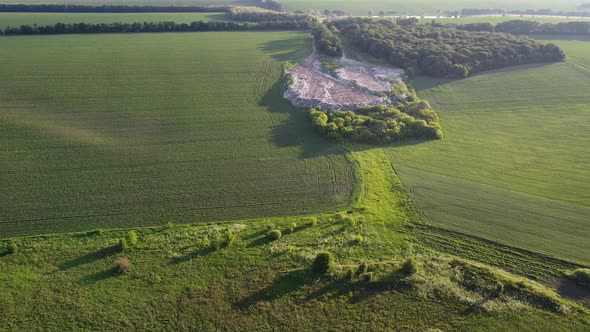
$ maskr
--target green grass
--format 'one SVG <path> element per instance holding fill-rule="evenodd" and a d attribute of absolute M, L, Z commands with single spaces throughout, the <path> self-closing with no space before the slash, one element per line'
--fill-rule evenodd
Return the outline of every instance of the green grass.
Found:
<path fill-rule="evenodd" d="M 0 39 L 0 55 L 4 62 L 0 69 L 0 138 L 1 144 L 0 187 L 0 237 L 104 228 L 162 224 L 167 222 L 186 223 L 304 214 L 335 209 L 349 204 L 352 190 L 352 166 L 342 148 L 317 136 L 308 124 L 305 113 L 291 107 L 282 97 L 280 82 L 283 61 L 298 59 L 310 52 L 310 41 L 306 34 L 283 32 L 265 33 L 204 33 L 10 37 Z"/>
<path fill-rule="evenodd" d="M 418 79 L 416 85 L 422 98 L 431 101 L 439 113 L 446 136 L 443 141 L 402 144 L 388 148 L 387 153 L 398 171 L 403 183 L 425 220 L 435 225 L 560 258 L 586 264 L 590 264 L 590 248 L 585 245 L 590 232 L 588 225 L 590 214 L 590 169 L 586 166 L 589 156 L 590 137 L 586 134 L 590 128 L 588 108 L 590 101 L 587 91 L 590 86 L 590 71 L 571 62 L 557 64 L 519 67 L 486 73 L 458 81 Z M 582 49 L 590 50 L 590 42 L 558 42 L 573 58 L 584 57 Z"/>
<path fill-rule="evenodd" d="M 382 149 L 363 150 L 360 146 L 350 154 L 357 166 L 359 187 L 354 206 L 344 214 L 363 221 L 355 227 L 329 214 L 316 214 L 317 224 L 312 226 L 306 218 L 290 217 L 248 221 L 242 225 L 227 223 L 211 226 L 204 225 L 145 228 L 137 230 L 139 243 L 126 253 L 117 253 L 110 248 L 127 234 L 126 230 L 43 236 L 14 239 L 19 247 L 18 253 L 0 257 L 0 330 L 34 330 L 40 327 L 47 331 L 80 330 L 109 330 L 116 328 L 130 330 L 292 330 L 388 330 L 425 331 L 429 329 L 476 331 L 489 330 L 516 331 L 584 331 L 590 323 L 587 312 L 564 300 L 575 309 L 567 314 L 559 315 L 529 306 L 514 310 L 510 306 L 490 312 L 478 308 L 481 303 L 455 297 L 475 294 L 459 287 L 447 277 L 433 275 L 449 269 L 448 258 L 432 256 L 408 244 L 402 230 L 411 217 L 406 196 Z M 310 274 L 308 268 L 317 253 L 325 250 L 335 254 L 337 266 L 331 277 L 319 278 Z M 409 254 L 418 257 L 419 273 L 405 282 L 416 283 L 410 288 L 395 281 L 400 276 L 394 272 Z M 236 242 L 227 249 L 207 250 L 208 239 L 227 227 L 235 230 Z M 367 261 L 369 271 L 375 275 L 371 283 L 357 276 L 350 281 L 341 278 L 341 273 L 356 266 Z M 127 275 L 118 275 L 111 270 L 112 262 L 120 256 L 129 257 L 133 270 Z M 265 236 L 270 228 L 285 229 L 283 239 L 271 242 Z M 351 238 L 360 233 L 366 241 L 363 245 L 355 244 Z M 300 225 L 294 233 L 286 230 L 294 221 Z M 449 293 L 448 286 L 464 295 Z"/>
<path fill-rule="evenodd" d="M 7 26 L 17 27 L 21 25 L 53 25 L 57 23 L 120 23 L 172 21 L 179 23 L 190 23 L 194 21 L 225 21 L 225 13 L 0 13 L 0 26 L 3 30 Z"/>

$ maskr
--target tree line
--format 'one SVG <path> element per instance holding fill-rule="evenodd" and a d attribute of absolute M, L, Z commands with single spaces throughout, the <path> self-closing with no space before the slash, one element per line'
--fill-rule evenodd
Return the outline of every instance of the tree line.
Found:
<path fill-rule="evenodd" d="M 99 6 L 83 5 L 44 4 L 31 5 L 25 4 L 0 4 L 0 12 L 39 12 L 62 13 L 150 13 L 173 12 L 225 12 L 229 10 L 230 6 L 136 6 L 114 5 L 103 5 Z"/>
<path fill-rule="evenodd" d="M 248 31 L 271 30 L 308 30 L 309 26 L 305 23 L 291 21 L 259 22 L 207 22 L 199 21 L 190 23 L 160 22 L 147 22 L 95 24 L 81 23 L 57 23 L 54 25 L 39 26 L 35 25 L 22 25 L 19 27 L 8 27 L 4 30 L 0 30 L 0 34 L 9 36 L 12 35 L 36 35 L 59 34 L 76 34 L 99 33 L 138 33 L 161 32 L 191 32 L 214 31 Z"/>
<path fill-rule="evenodd" d="M 543 34 L 570 34 L 585 35 L 590 34 L 590 22 L 580 21 L 553 23 L 542 23 L 534 21 L 524 20 L 512 20 L 499 23 L 495 25 L 486 22 L 482 23 L 456 24 L 451 23 L 445 24 L 438 23 L 433 20 L 433 22 L 429 24 L 434 27 L 442 27 L 453 28 L 470 31 L 503 32 L 518 35 Z"/>
<path fill-rule="evenodd" d="M 539 15 L 572 16 L 590 16 L 590 13 L 586 11 L 554 11 L 550 9 L 542 9 L 534 10 L 536 9 L 516 10 L 490 9 L 489 8 L 465 8 L 460 11 L 448 12 L 453 16 L 467 16 L 490 15 L 532 15 L 530 16 Z M 581 5 L 577 8 L 582 9 L 590 8 Z"/>
<path fill-rule="evenodd" d="M 525 37 L 516 36 L 504 33 L 496 33 L 476 31 L 474 32 L 445 27 L 435 27 L 427 25 L 416 25 L 400 26 L 389 20 L 377 20 L 358 18 L 349 18 L 328 23 L 349 41 L 356 48 L 377 58 L 385 60 L 395 66 L 409 70 L 416 73 L 439 77 L 462 78 L 474 73 L 486 70 L 531 63 L 565 61 L 565 54 L 559 47 L 553 44 L 543 44 Z"/>
<path fill-rule="evenodd" d="M 0 4 L 0 12 L 26 12 L 79 13 L 149 13 L 172 12 L 226 12 L 233 6 L 155 6 L 143 5 L 139 6 L 115 5 L 102 5 L 98 6 L 90 5 L 49 4 Z M 246 4 L 270 10 L 279 11 L 285 11 L 284 6 L 273 0 L 250 0 Z"/>
<path fill-rule="evenodd" d="M 407 139 L 443 139 L 443 133 L 436 114 L 431 108 L 427 101 L 417 101 L 399 108 L 383 106 L 360 107 L 353 111 L 332 111 L 324 112 L 317 108 L 309 110 L 309 115 L 313 127 L 319 134 L 335 140 L 371 144 L 385 144 Z"/>
<path fill-rule="evenodd" d="M 316 16 L 306 13 L 291 13 L 281 12 L 252 7 L 247 7 L 240 6 L 231 8 L 226 12 L 226 16 L 229 20 L 247 22 L 286 22 L 288 21 L 293 22 L 306 23 L 311 28 L 314 23 L 318 20 Z"/>

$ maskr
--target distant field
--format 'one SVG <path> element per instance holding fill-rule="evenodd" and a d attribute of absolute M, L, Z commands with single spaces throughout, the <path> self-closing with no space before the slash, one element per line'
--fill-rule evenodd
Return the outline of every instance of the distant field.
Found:
<path fill-rule="evenodd" d="M 7 26 L 34 25 L 32 24 L 43 25 L 52 25 L 58 23 L 119 23 L 147 22 L 172 21 L 179 23 L 190 23 L 194 21 L 220 21 L 225 20 L 225 13 L 0 13 L 0 27 L 3 28 Z"/>
<path fill-rule="evenodd" d="M 433 20 L 439 23 L 447 23 L 466 24 L 473 23 L 488 22 L 494 24 L 507 21 L 514 20 L 520 20 L 535 21 L 543 23 L 556 23 L 565 22 L 586 21 L 590 21 L 590 18 L 567 18 L 549 17 L 527 16 L 519 17 L 521 16 L 506 16 L 502 17 L 494 16 L 480 16 L 476 17 L 452 18 L 438 18 Z M 428 23 L 432 22 L 432 18 L 421 19 L 421 23 Z"/>
<path fill-rule="evenodd" d="M 590 263 L 590 248 L 586 245 L 590 234 L 590 168 L 587 163 L 590 158 L 590 112 L 588 106 L 590 102 L 590 72 L 571 62 L 561 64 L 526 66 L 486 73 L 458 81 L 419 79 L 416 84 L 420 95 L 433 103 L 441 116 L 446 138 L 442 141 L 402 145 L 388 148 L 387 152 L 398 171 L 403 182 L 425 219 L 433 224 L 515 246 L 586 264 Z M 589 61 L 590 41 L 557 41 L 571 57 L 580 61 Z"/>
<path fill-rule="evenodd" d="M 232 33 L 134 34 L 67 36 L 0 37 L 0 53 L 3 63 L 0 70 L 0 156 L 0 237 L 87 229 L 237 219 L 307 213 L 341 207 L 348 202 L 352 184 L 351 167 L 341 148 L 318 137 L 311 129 L 304 113 L 294 109 L 282 99 L 279 83 L 282 61 L 300 58 L 310 52 L 310 41 L 306 34 L 284 32 L 268 33 Z"/>
<path fill-rule="evenodd" d="M 447 0 L 443 2 L 434 0 L 370 0 L 366 1 L 348 0 L 324 0 L 320 1 L 308 0 L 281 0 L 280 3 L 285 5 L 288 10 L 310 9 L 323 10 L 327 8 L 344 10 L 354 15 L 366 15 L 370 9 L 375 12 L 384 11 L 408 12 L 414 14 L 435 13 L 439 10 L 459 10 L 463 8 L 490 8 L 513 9 L 544 9 L 549 8 L 557 11 L 562 10 L 570 11 L 576 9 L 584 0 L 564 0 L 560 1 L 548 0 L 498 0 L 491 2 L 483 2 L 479 0 Z M 58 3 L 71 4 L 90 4 L 94 5 L 113 4 L 136 5 L 212 5 L 247 4 L 251 2 L 247 0 L 150 0 L 63 0 Z M 18 3 L 43 3 L 43 1 L 35 0 L 19 0 Z M 0 0 L 0 3 L 15 3 L 11 0 Z"/>

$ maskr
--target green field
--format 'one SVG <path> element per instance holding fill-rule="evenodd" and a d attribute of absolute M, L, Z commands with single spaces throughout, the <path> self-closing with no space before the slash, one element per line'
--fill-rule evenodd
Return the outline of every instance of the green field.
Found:
<path fill-rule="evenodd" d="M 534 21 L 542 23 L 554 23 L 567 22 L 586 21 L 590 20 L 590 18 L 569 18 L 529 16 L 502 16 L 478 16 L 476 17 L 448 18 L 441 18 L 433 19 L 438 23 L 447 23 L 464 24 L 475 23 L 488 22 L 494 24 L 507 21 L 514 20 L 521 20 Z M 433 18 L 425 18 L 421 19 L 421 23 L 428 23 L 432 22 Z"/>
<path fill-rule="evenodd" d="M 584 0 L 564 0 L 560 1 L 546 0 L 522 0 L 518 1 L 498 0 L 491 2 L 483 2 L 479 0 L 448 0 L 443 2 L 432 0 L 419 0 L 415 1 L 405 0 L 370 0 L 366 1 L 346 0 L 324 0 L 320 1 L 306 0 L 283 0 L 278 2 L 282 4 L 289 10 L 304 10 L 313 9 L 321 11 L 325 9 L 337 9 L 347 11 L 354 15 L 365 15 L 371 10 L 376 13 L 383 11 L 407 12 L 412 14 L 435 13 L 439 10 L 459 10 L 463 8 L 491 8 L 524 10 L 525 9 L 552 9 L 556 11 L 574 11 Z M 215 5 L 250 4 L 249 0 L 161 0 L 63 0 L 58 3 L 63 4 L 115 5 Z M 32 4 L 44 3 L 37 0 L 22 0 L 17 3 Z M 6 0 L 0 0 L 0 3 L 14 3 L 14 1 Z"/>
<path fill-rule="evenodd" d="M 305 113 L 295 109 L 283 100 L 279 82 L 283 61 L 297 59 L 310 52 L 310 39 L 303 33 L 278 32 L 274 33 L 219 33 L 141 34 L 13 37 L 0 39 L 0 55 L 4 62 L 0 69 L 0 180 L 0 237 L 90 229 L 98 227 L 117 227 L 239 219 L 269 216 L 302 214 L 333 209 L 348 204 L 352 186 L 351 166 L 341 148 L 316 136 L 309 125 Z"/>
<path fill-rule="evenodd" d="M 16 27 L 22 25 L 53 25 L 57 23 L 120 23 L 147 22 L 172 21 L 179 23 L 190 23 L 196 21 L 220 21 L 225 20 L 225 13 L 0 13 L 0 26 L 2 29 L 8 26 Z"/>
<path fill-rule="evenodd" d="M 590 96 L 586 93 L 590 87 L 590 71 L 569 61 L 558 64 L 517 67 L 486 73 L 458 81 L 418 79 L 416 85 L 422 98 L 432 101 L 441 117 L 446 136 L 442 141 L 401 145 L 388 148 L 387 152 L 397 169 L 402 181 L 425 219 L 432 224 L 572 261 L 586 264 L 590 263 L 590 248 L 586 245 L 590 232 L 590 186 L 589 182 L 590 138 L 587 134 L 590 129 Z M 572 59 L 582 62 L 589 60 L 590 43 L 586 41 L 556 41 Z"/>

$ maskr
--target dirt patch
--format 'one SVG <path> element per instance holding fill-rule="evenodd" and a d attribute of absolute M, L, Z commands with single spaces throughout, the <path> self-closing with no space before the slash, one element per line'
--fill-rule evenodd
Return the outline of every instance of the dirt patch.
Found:
<path fill-rule="evenodd" d="M 391 91 L 391 83 L 403 83 L 402 77 L 404 73 L 402 69 L 381 67 L 347 59 L 343 56 L 338 62 L 342 67 L 336 70 L 334 77 L 322 71 L 322 66 L 314 46 L 313 53 L 298 65 L 288 69 L 287 72 L 290 82 L 289 86 L 284 95 L 295 107 L 313 108 L 320 106 L 326 110 L 354 109 L 360 106 L 389 105 L 395 100 L 406 96 L 392 96 Z"/>

